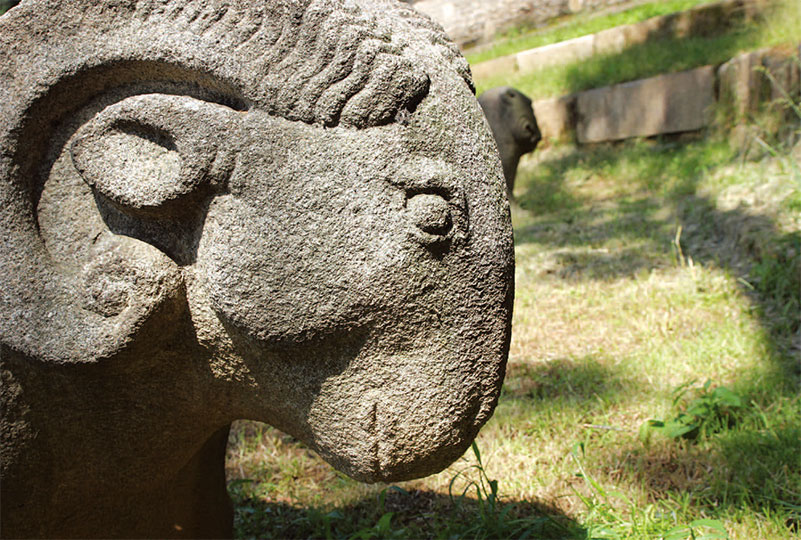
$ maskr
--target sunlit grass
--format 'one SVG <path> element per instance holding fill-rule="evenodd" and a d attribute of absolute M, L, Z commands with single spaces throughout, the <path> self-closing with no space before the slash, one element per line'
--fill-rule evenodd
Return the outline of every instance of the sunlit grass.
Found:
<path fill-rule="evenodd" d="M 632 46 L 619 53 L 600 54 L 576 63 L 547 67 L 532 73 L 511 73 L 476 80 L 478 94 L 489 88 L 508 85 L 518 89 L 533 99 L 555 97 L 590 89 L 654 76 L 668 72 L 677 72 L 706 65 L 722 63 L 743 51 L 770 45 L 770 41 L 761 39 L 757 28 L 743 27 L 724 35 L 710 38 L 665 39 Z"/>
<path fill-rule="evenodd" d="M 681 71 L 707 65 L 716 65 L 724 62 L 742 52 L 777 45 L 798 43 L 801 39 L 801 3 L 790 0 L 784 0 L 777 3 L 760 18 L 716 36 L 657 40 L 630 47 L 619 53 L 598 55 L 570 64 L 550 67 L 531 73 L 511 73 L 476 80 L 478 94 L 492 87 L 508 85 L 516 88 L 533 99 L 560 96 L 580 91 L 658 75 L 664 73 Z"/>
<path fill-rule="evenodd" d="M 465 51 L 469 63 L 474 64 L 502 56 L 594 33 L 621 25 L 637 23 L 653 17 L 685 10 L 713 0 L 666 0 L 638 5 L 625 10 L 609 14 L 597 14 L 590 12 L 585 12 L 555 20 L 545 28 L 533 29 L 523 26 L 508 31 L 497 39 L 490 47 L 483 47 L 475 51 Z"/>

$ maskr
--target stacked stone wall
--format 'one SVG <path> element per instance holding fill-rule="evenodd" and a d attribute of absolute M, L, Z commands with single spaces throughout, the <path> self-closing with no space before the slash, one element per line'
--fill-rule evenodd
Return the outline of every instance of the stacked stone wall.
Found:
<path fill-rule="evenodd" d="M 593 143 L 699 130 L 714 123 L 716 106 L 731 112 L 735 123 L 744 121 L 767 105 L 778 111 L 789 112 L 788 100 L 798 103 L 801 98 L 801 43 L 790 47 L 769 48 L 742 54 L 719 66 L 706 66 L 682 72 L 665 74 L 654 77 L 590 90 L 556 98 L 534 101 L 533 107 L 540 131 L 546 140 L 573 140 L 580 144 Z M 797 115 L 789 114 L 790 118 L 797 122 Z"/>
<path fill-rule="evenodd" d="M 584 10 L 592 11 L 619 4 L 630 3 L 632 0 L 420 0 L 411 2 L 415 9 L 428 15 L 441 24 L 450 38 L 462 47 L 473 45 L 489 41 L 498 34 L 514 26 L 525 24 L 534 26 L 543 24 L 549 20 L 559 16 Z"/>
<path fill-rule="evenodd" d="M 595 33 L 523 51 L 475 64 L 471 68 L 474 77 L 478 79 L 513 73 L 529 73 L 551 66 L 562 65 L 587 59 L 595 55 L 620 53 L 627 48 L 654 40 L 693 37 L 708 37 L 720 34 L 753 20 L 765 8 L 766 0 L 724 0 L 716 3 L 706 4 L 688 10 L 650 18 L 642 22 L 614 27 Z"/>

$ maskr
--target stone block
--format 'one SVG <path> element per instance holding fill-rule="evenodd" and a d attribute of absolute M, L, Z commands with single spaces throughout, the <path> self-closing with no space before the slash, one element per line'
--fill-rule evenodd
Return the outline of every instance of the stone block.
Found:
<path fill-rule="evenodd" d="M 646 43 L 651 37 L 654 32 L 659 30 L 656 21 L 650 24 L 636 24 L 624 25 L 617 28 L 623 34 L 623 38 L 625 43 L 625 47 Z"/>
<path fill-rule="evenodd" d="M 471 66 L 471 72 L 475 78 L 487 78 L 511 74 L 517 71 L 518 67 L 516 55 L 509 55 L 476 64 Z"/>
<path fill-rule="evenodd" d="M 627 29 L 621 26 L 604 30 L 594 34 L 593 45 L 593 54 L 618 53 L 623 51 L 629 44 L 627 37 Z"/>
<path fill-rule="evenodd" d="M 714 89 L 714 70 L 710 65 L 692 70 L 635 81 L 580 93 L 577 98 L 577 138 L 579 143 L 588 143 L 697 130 L 709 124 L 709 111 L 715 100 Z"/>
<path fill-rule="evenodd" d="M 801 55 L 776 50 L 766 54 L 762 61 L 766 73 L 770 75 L 768 99 L 772 102 L 780 100 L 784 100 L 788 98 L 798 100 L 801 90 L 801 86 L 800 82 L 801 76 Z"/>
<path fill-rule="evenodd" d="M 673 37 L 679 13 L 673 13 L 667 15 L 655 17 L 632 26 L 638 27 L 638 32 L 644 36 L 644 41 L 665 39 Z"/>
<path fill-rule="evenodd" d="M 760 50 L 738 55 L 719 67 L 717 73 L 719 84 L 719 102 L 732 110 L 737 122 L 749 114 L 755 112 L 768 91 L 765 78 L 762 71 L 762 58 L 768 51 Z"/>
<path fill-rule="evenodd" d="M 745 12 L 744 4 L 749 3 L 744 0 L 734 0 L 732 1 L 715 3 L 707 5 L 702 5 L 684 12 L 678 17 L 674 33 L 675 37 L 703 37 L 716 35 L 742 22 Z"/>
<path fill-rule="evenodd" d="M 589 35 L 521 52 L 516 55 L 518 68 L 521 73 L 532 72 L 550 66 L 567 64 L 588 58 L 593 55 L 593 35 Z"/>
<path fill-rule="evenodd" d="M 571 95 L 554 98 L 539 100 L 532 104 L 539 128 L 543 138 L 549 139 L 562 140 L 570 138 L 575 130 L 576 93 Z"/>

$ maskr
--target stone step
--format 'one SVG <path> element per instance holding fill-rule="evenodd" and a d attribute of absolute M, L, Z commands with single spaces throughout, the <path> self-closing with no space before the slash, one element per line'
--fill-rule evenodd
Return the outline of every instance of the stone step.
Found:
<path fill-rule="evenodd" d="M 577 100 L 576 138 L 580 144 L 698 130 L 710 123 L 710 115 L 715 99 L 715 71 L 711 65 L 699 68 L 591 90 L 579 94 Z"/>
<path fill-rule="evenodd" d="M 753 17 L 765 7 L 767 0 L 726 0 L 717 3 L 702 5 L 689 10 L 652 18 L 640 23 L 619 26 L 595 33 L 497 58 L 470 66 L 475 78 L 485 78 L 516 73 L 530 73 L 555 65 L 562 65 L 586 59 L 599 54 L 619 53 L 628 47 L 656 39 L 708 36 L 718 34 Z"/>
<path fill-rule="evenodd" d="M 711 124 L 714 120 L 713 109 L 717 103 L 734 112 L 734 122 L 745 120 L 766 103 L 777 102 L 790 98 L 798 102 L 801 97 L 801 45 L 769 48 L 742 54 L 719 66 L 709 66 L 605 87 L 560 97 L 536 101 L 532 104 L 540 131 L 545 139 L 562 140 L 573 138 L 581 144 L 698 130 Z"/>

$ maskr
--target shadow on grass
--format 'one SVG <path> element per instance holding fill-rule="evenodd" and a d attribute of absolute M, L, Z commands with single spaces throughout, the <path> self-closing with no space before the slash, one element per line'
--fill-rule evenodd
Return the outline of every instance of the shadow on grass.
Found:
<path fill-rule="evenodd" d="M 719 153 L 712 159 L 697 147 L 664 148 L 651 144 L 600 147 L 544 162 L 519 185 L 526 190 L 518 198 L 522 208 L 535 216 L 534 223 L 516 230 L 516 244 L 535 243 L 544 246 L 558 263 L 557 275 L 566 279 L 612 281 L 661 266 L 680 265 L 691 258 L 697 264 L 721 268 L 737 278 L 741 292 L 750 299 L 753 316 L 762 326 L 768 348 L 762 370 L 740 373 L 732 387 L 747 403 L 736 425 L 695 444 L 680 440 L 647 446 L 636 443 L 600 451 L 600 470 L 605 462 L 626 463 L 631 475 L 663 499 L 690 500 L 712 518 L 736 511 L 788 516 L 786 526 L 797 533 L 801 519 L 801 492 L 797 483 L 801 473 L 801 361 L 801 234 L 782 232 L 772 218 L 742 206 L 724 210 L 696 188 L 705 173 L 737 162 L 736 154 Z M 595 197 L 575 195 L 586 170 L 630 178 L 629 189 L 623 194 L 610 194 L 608 206 Z M 678 225 L 682 225 L 680 241 L 676 243 Z M 663 255 L 669 250 L 674 252 L 673 260 Z M 614 481 L 614 471 L 609 471 L 609 481 Z M 543 374 L 533 373 L 533 381 Z"/>
<path fill-rule="evenodd" d="M 524 190 L 518 198 L 521 208 L 535 216 L 534 223 L 515 229 L 515 244 L 535 243 L 553 248 L 558 269 L 548 271 L 573 280 L 589 279 L 609 281 L 661 266 L 683 263 L 685 259 L 726 269 L 741 278 L 738 282 L 755 307 L 755 311 L 774 347 L 772 358 L 787 357 L 789 341 L 801 326 L 801 233 L 783 233 L 770 216 L 759 214 L 742 207 L 722 211 L 710 197 L 695 193 L 703 175 L 715 169 L 736 163 L 738 156 L 722 145 L 634 143 L 602 146 L 541 163 L 520 182 Z M 612 192 L 606 197 L 576 196 L 582 188 L 565 184 L 593 172 L 604 176 L 619 177 L 629 184 L 623 194 Z M 789 375 L 799 376 L 797 364 L 784 363 Z M 554 194 L 547 199 L 537 197 L 543 185 Z M 663 255 L 670 251 L 675 252 L 673 261 Z M 677 244 L 678 226 L 682 234 Z"/>
<path fill-rule="evenodd" d="M 552 407 L 554 400 L 564 400 L 573 407 L 583 408 L 583 404 L 592 403 L 598 404 L 598 400 L 607 400 L 615 398 L 626 392 L 636 382 L 627 380 L 606 365 L 588 357 L 580 360 L 560 359 L 538 364 L 516 363 L 509 363 L 502 391 L 501 402 L 516 402 L 533 406 L 541 402 L 546 402 Z"/>
<path fill-rule="evenodd" d="M 586 538 L 586 531 L 553 507 L 529 502 L 501 501 L 491 511 L 478 500 L 467 497 L 451 497 L 428 491 L 416 490 L 406 491 L 393 486 L 382 490 L 376 497 L 368 497 L 335 510 L 295 506 L 281 502 L 269 502 L 247 495 L 247 484 L 233 482 L 228 487 L 235 504 L 235 537 L 240 538 L 338 538 L 359 539 L 388 538 L 504 538 L 581 539 Z"/>
<path fill-rule="evenodd" d="M 692 505 L 709 518 L 722 518 L 727 515 L 744 515 L 783 516 L 783 524 L 789 531 L 798 533 L 801 522 L 801 494 L 798 489 L 798 479 L 801 474 L 801 458 L 798 451 L 801 438 L 801 426 L 797 421 L 798 406 L 786 406 L 788 415 L 796 416 L 772 421 L 770 427 L 760 420 L 761 413 L 755 408 L 745 414 L 735 426 L 700 441 L 662 440 L 644 446 L 637 444 L 607 452 L 597 449 L 601 477 L 606 481 L 618 481 L 621 469 L 628 470 L 631 481 L 646 488 L 654 499 L 674 504 L 680 501 L 692 501 Z M 613 470 L 605 463 L 615 463 Z"/>
<path fill-rule="evenodd" d="M 552 214 L 558 219 L 571 220 L 577 217 L 590 217 L 604 209 L 599 204 L 607 201 L 630 211 L 633 220 L 644 211 L 663 203 L 662 198 L 672 199 L 693 194 L 700 175 L 711 168 L 727 165 L 736 158 L 725 142 L 710 144 L 699 143 L 696 139 L 675 138 L 635 140 L 591 146 L 549 159 L 520 171 L 517 185 L 526 187 L 517 197 L 520 206 L 535 215 Z M 624 178 L 627 185 L 624 193 L 611 187 L 606 194 L 582 193 L 581 185 L 597 176 L 605 177 Z M 583 239 L 566 237 L 582 244 Z M 515 230 L 518 235 L 521 231 L 525 237 L 526 231 Z M 573 184 L 569 189 L 566 184 Z"/>

